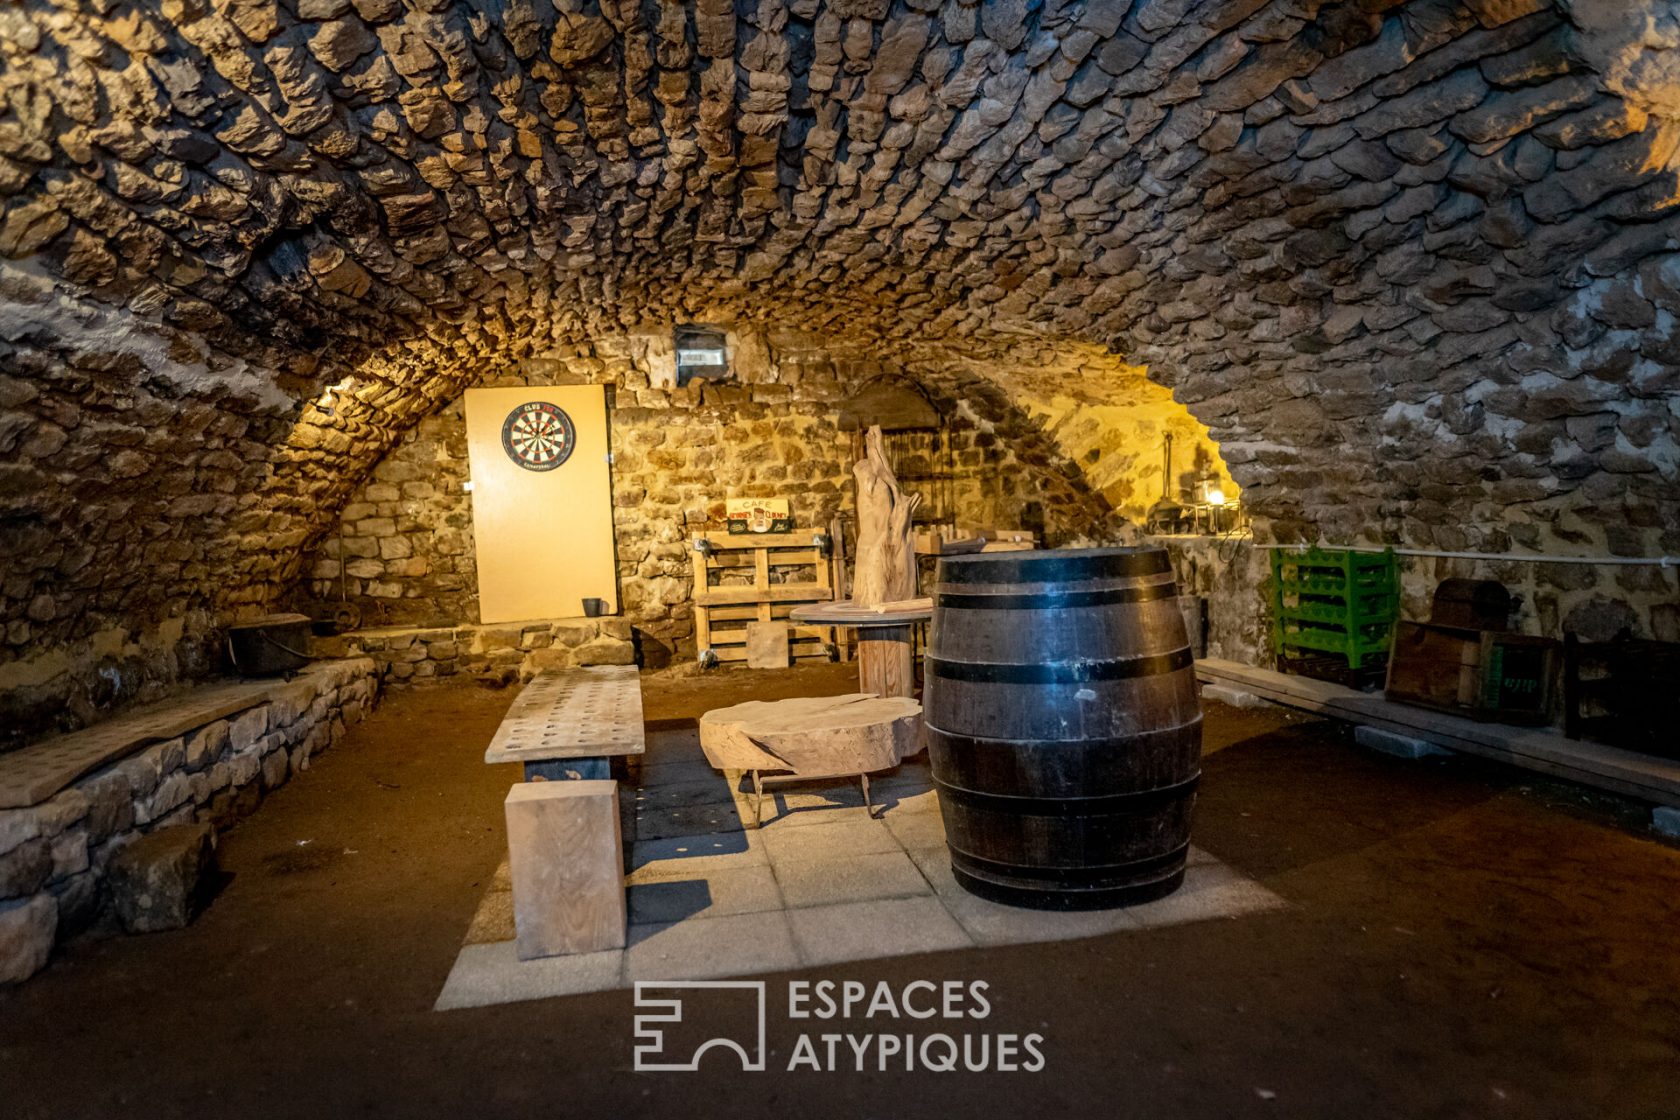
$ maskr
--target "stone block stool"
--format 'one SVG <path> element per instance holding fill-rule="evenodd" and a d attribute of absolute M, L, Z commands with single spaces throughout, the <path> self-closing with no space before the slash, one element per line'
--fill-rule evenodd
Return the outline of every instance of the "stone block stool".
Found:
<path fill-rule="evenodd" d="M 527 781 L 513 786 L 505 801 L 517 952 L 520 959 L 624 948 L 626 941 L 626 909 L 618 795 L 616 780 Z"/>
<path fill-rule="evenodd" d="M 144 836 L 120 850 L 110 861 L 107 882 L 113 905 L 124 929 L 132 934 L 182 928 L 190 923 L 206 899 L 217 871 L 213 831 L 207 823 L 165 827 Z"/>

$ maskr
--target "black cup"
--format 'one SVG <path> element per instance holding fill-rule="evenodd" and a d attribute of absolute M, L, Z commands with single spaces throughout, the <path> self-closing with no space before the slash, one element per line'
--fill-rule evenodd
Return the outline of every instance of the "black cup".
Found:
<path fill-rule="evenodd" d="M 600 617 L 606 613 L 606 600 L 599 598 L 584 598 L 582 602 L 583 610 L 585 617 Z"/>

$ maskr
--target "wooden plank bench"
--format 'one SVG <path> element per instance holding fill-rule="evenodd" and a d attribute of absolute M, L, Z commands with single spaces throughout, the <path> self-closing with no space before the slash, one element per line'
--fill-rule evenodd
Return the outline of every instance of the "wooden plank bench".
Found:
<path fill-rule="evenodd" d="M 1680 807 L 1680 761 L 1588 742 L 1579 742 L 1543 729 L 1503 726 L 1394 702 L 1341 685 L 1296 675 L 1287 675 L 1219 659 L 1201 659 L 1195 665 L 1198 679 L 1246 690 L 1275 703 L 1367 726 L 1665 806 Z"/>
<path fill-rule="evenodd" d="M 525 780 L 610 779 L 610 759 L 615 756 L 638 756 L 646 751 L 639 674 L 635 666 L 605 666 L 591 668 L 544 671 L 527 684 L 513 703 L 484 755 L 486 763 L 522 762 Z"/>
<path fill-rule="evenodd" d="M 148 745 L 172 739 L 218 719 L 229 718 L 267 702 L 286 691 L 290 683 L 276 678 L 234 681 L 201 686 L 170 698 L 135 708 L 81 730 L 64 734 L 0 756 L 0 809 L 26 808 L 46 801 L 90 772 L 134 753 Z"/>

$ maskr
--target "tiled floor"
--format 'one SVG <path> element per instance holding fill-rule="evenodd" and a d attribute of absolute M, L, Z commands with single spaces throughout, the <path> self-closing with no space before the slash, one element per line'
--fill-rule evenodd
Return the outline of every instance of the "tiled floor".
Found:
<path fill-rule="evenodd" d="M 1002 906 L 973 897 L 952 879 L 939 811 L 924 755 L 871 782 L 872 816 L 855 781 L 783 787 L 766 798 L 763 828 L 750 830 L 751 797 L 704 762 L 694 731 L 654 732 L 637 778 L 622 788 L 635 829 L 627 881 L 630 928 L 626 950 L 521 962 L 514 954 L 512 905 L 504 866 L 483 900 L 436 1007 L 443 1010 L 625 987 L 644 979 L 707 979 L 782 971 L 807 966 L 991 945 L 1069 939 L 1254 912 L 1283 905 L 1276 895 L 1194 848 L 1184 887 L 1163 900 L 1114 912 L 1050 913 Z"/>

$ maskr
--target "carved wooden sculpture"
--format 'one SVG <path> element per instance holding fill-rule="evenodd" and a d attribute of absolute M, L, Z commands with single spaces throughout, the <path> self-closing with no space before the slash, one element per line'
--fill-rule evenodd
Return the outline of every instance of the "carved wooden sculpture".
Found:
<path fill-rule="evenodd" d="M 866 435 L 866 455 L 853 467 L 857 483 L 858 539 L 852 600 L 861 606 L 911 599 L 915 595 L 916 563 L 912 539 L 911 518 L 922 497 L 917 494 L 906 495 L 899 487 L 882 445 L 882 432 L 879 426 L 872 426 Z"/>
<path fill-rule="evenodd" d="M 912 599 L 916 589 L 916 560 L 912 538 L 912 515 L 922 496 L 901 491 L 884 451 L 880 426 L 872 426 L 866 434 L 866 455 L 853 467 L 857 483 L 858 533 L 852 601 L 861 607 Z M 860 678 L 869 690 L 883 696 L 910 696 L 914 690 L 910 625 L 859 627 Z"/>

